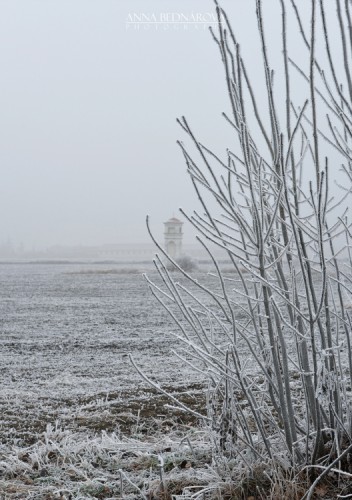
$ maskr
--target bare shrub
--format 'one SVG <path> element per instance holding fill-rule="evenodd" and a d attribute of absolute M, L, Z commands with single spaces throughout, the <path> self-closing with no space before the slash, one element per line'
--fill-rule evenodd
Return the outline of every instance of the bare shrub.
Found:
<path fill-rule="evenodd" d="M 350 224 L 345 207 L 351 192 L 352 167 L 351 146 L 352 128 L 351 39 L 351 2 L 336 0 L 339 37 L 334 36 L 343 52 L 343 67 L 338 67 L 332 55 L 323 0 L 311 0 L 310 32 L 306 33 L 295 1 L 280 0 L 283 62 L 282 69 L 286 89 L 275 93 L 273 75 L 266 43 L 261 0 L 255 1 L 265 83 L 261 90 L 267 101 L 267 114 L 261 112 L 239 44 L 223 9 L 217 5 L 218 33 L 211 32 L 221 54 L 232 115 L 222 114 L 238 140 L 236 146 L 220 156 L 199 141 L 185 117 L 177 120 L 194 150 L 179 142 L 202 212 L 182 213 L 197 230 L 199 243 L 207 252 L 215 267 L 218 283 L 217 289 L 194 278 L 158 246 L 170 263 L 178 269 L 189 282 L 189 288 L 174 281 L 162 259 L 156 255 L 155 264 L 165 288 L 150 282 L 154 294 L 179 326 L 181 346 L 176 356 L 202 373 L 208 384 L 207 420 L 214 439 L 214 465 L 225 459 L 238 478 L 244 469 L 249 476 L 254 475 L 261 463 L 267 475 L 274 465 L 284 471 L 306 471 L 313 482 L 305 496 L 310 499 L 315 487 L 330 472 L 335 472 L 336 487 L 343 491 L 343 479 L 349 477 L 352 443 L 351 389 L 352 385 L 351 320 L 349 309 L 351 302 L 351 279 Z M 290 15 L 297 19 L 300 33 L 306 48 L 306 64 L 302 67 L 290 58 L 286 22 L 288 7 Z M 331 155 L 338 156 L 344 178 L 340 199 L 330 195 L 329 188 L 334 177 L 329 168 Z M 291 95 L 292 71 L 306 84 L 306 101 L 295 103 Z M 223 272 L 213 254 L 214 244 L 230 260 L 236 275 Z M 323 37 L 326 53 L 323 61 L 317 60 L 315 50 L 317 37 Z M 323 31 L 317 30 L 318 19 Z M 283 121 L 279 110 L 285 110 Z"/>
<path fill-rule="evenodd" d="M 184 255 L 176 259 L 177 266 L 181 267 L 185 272 L 191 272 L 197 270 L 198 268 L 197 262 L 189 256 L 188 255 Z M 178 269 L 177 268 L 173 263 L 174 262 L 168 262 L 167 261 L 166 266 L 169 271 L 173 271 Z"/>

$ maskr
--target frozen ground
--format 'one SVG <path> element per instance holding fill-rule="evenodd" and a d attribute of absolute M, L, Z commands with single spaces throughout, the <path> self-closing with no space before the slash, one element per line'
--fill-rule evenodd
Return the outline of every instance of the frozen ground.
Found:
<path fill-rule="evenodd" d="M 0 429 L 0 499 L 128 499 L 190 499 L 198 491 L 200 499 L 251 497 L 250 490 L 245 486 L 247 479 L 236 476 L 233 481 L 227 465 L 212 462 L 210 435 L 195 418 L 165 406 L 171 401 L 148 386 L 129 363 L 129 352 L 149 378 L 156 381 L 190 407 L 200 412 L 204 407 L 205 392 L 200 376 L 177 360 L 170 350 L 180 345 L 171 332 L 179 332 L 168 315 L 154 299 L 142 277 L 143 270 L 153 279 L 157 278 L 152 268 L 138 267 L 127 269 L 109 263 L 103 264 L 0 264 L 0 340 L 1 344 Z M 214 291 L 219 283 L 202 270 L 194 277 L 208 283 Z M 300 391 L 299 375 L 291 373 L 295 390 Z M 248 363 L 248 368 L 253 376 L 253 363 Z M 296 492 L 286 498 L 300 498 Z"/>
<path fill-rule="evenodd" d="M 160 381 L 164 387 L 195 409 L 201 409 L 204 401 L 204 390 L 197 375 L 178 363 L 169 351 L 178 344 L 170 332 L 176 328 L 152 296 L 142 276 L 142 270 L 153 276 L 152 268 L 133 267 L 127 269 L 111 264 L 1 264 L 0 269 L 0 365 L 1 375 L 0 398 L 0 499 L 142 498 L 141 494 L 129 481 L 136 481 L 142 489 L 156 490 L 154 498 L 160 498 L 159 455 L 167 459 L 165 474 L 170 475 L 175 468 L 179 470 L 173 489 L 180 492 L 188 485 L 195 486 L 193 465 L 203 467 L 210 458 L 210 448 L 204 448 L 202 434 L 200 447 L 191 441 L 200 431 L 193 427 L 197 421 L 165 406 L 169 401 L 146 384 L 130 364 L 128 353 L 132 353 L 136 362 L 151 379 Z"/>
<path fill-rule="evenodd" d="M 168 316 L 151 295 L 141 275 L 142 267 L 124 269 L 120 265 L 104 264 L 0 264 L 0 365 L 1 375 L 0 404 L 1 418 L 0 429 L 2 440 L 23 439 L 26 443 L 36 436 L 37 432 L 45 430 L 47 424 L 59 420 L 72 427 L 76 425 L 75 418 L 78 410 L 104 400 L 114 406 L 115 414 L 124 413 L 127 407 L 137 412 L 140 399 L 144 400 L 151 412 L 153 408 L 150 398 L 151 391 L 131 366 L 127 353 L 132 353 L 137 363 L 153 379 L 158 379 L 166 386 L 182 392 L 189 388 L 199 391 L 196 374 L 187 372 L 169 352 L 177 343 L 169 331 L 174 327 Z M 122 420 L 114 419 L 110 423 L 106 422 L 105 427 L 111 430 Z M 89 423 L 90 428 L 94 428 L 94 422 Z"/>

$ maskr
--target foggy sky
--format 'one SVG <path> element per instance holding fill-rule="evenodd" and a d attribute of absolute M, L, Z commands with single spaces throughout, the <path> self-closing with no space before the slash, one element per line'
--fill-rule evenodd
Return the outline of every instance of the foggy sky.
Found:
<path fill-rule="evenodd" d="M 0 0 L 0 244 L 8 239 L 15 243 L 38 248 L 56 244 L 95 244 L 149 241 L 145 226 L 145 215 L 149 213 L 156 234 L 161 235 L 163 222 L 178 211 L 180 206 L 189 211 L 198 207 L 176 139 L 186 139 L 174 120 L 183 114 L 205 144 L 215 147 L 220 152 L 231 146 L 232 132 L 221 117 L 221 112 L 229 110 L 222 69 L 217 48 L 203 25 L 182 27 L 168 26 L 137 27 L 125 25 L 130 13 L 169 13 L 214 12 L 214 3 L 208 0 Z M 232 20 L 256 85 L 256 72 L 262 72 L 256 25 L 254 0 L 224 0 L 222 4 Z M 274 25 L 280 14 L 279 0 L 264 0 L 267 35 L 274 49 L 271 58 L 272 66 L 282 66 L 280 43 L 281 24 Z M 301 57 L 302 46 L 298 40 L 293 47 L 294 56 Z M 299 1 L 309 20 L 309 2 Z M 302 99 L 308 96 L 306 87 L 296 90 Z M 186 228 L 186 236 L 191 242 L 193 232 Z"/>

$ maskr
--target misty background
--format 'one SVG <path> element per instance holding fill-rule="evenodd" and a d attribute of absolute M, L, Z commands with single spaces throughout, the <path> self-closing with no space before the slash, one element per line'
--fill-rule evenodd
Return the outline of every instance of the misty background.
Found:
<path fill-rule="evenodd" d="M 39 249 L 54 245 L 92 245 L 149 242 L 144 217 L 149 214 L 156 237 L 162 238 L 163 222 L 183 208 L 190 212 L 199 206 L 186 172 L 186 166 L 175 140 L 186 139 L 175 118 L 185 115 L 200 140 L 222 155 L 232 144 L 232 131 L 220 114 L 229 108 L 219 52 L 208 31 L 208 24 L 135 24 L 126 22 L 136 14 L 159 16 L 163 13 L 203 14 L 214 13 L 214 3 L 209 0 L 103 0 L 0 0 L 0 215 L 0 245 L 7 243 L 31 249 Z M 255 87 L 259 95 L 259 102 L 265 111 L 267 102 L 260 102 L 260 91 L 263 71 L 255 17 L 255 0 L 224 0 L 222 4 L 231 19 Z M 270 63 L 282 69 L 280 9 L 279 0 L 265 0 L 264 5 L 267 38 L 272 49 Z M 298 35 L 292 11 L 288 9 L 291 49 L 296 59 L 310 61 Z M 302 103 L 309 95 L 307 85 L 296 84 L 294 89 Z M 310 5 L 304 0 L 299 3 L 309 28 Z M 185 242 L 194 242 L 194 233 L 185 225 Z"/>

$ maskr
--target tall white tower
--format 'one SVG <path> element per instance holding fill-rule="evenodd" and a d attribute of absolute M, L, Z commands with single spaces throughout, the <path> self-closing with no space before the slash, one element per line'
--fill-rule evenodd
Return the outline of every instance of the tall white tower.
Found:
<path fill-rule="evenodd" d="M 182 253 L 182 241 L 183 235 L 182 228 L 183 222 L 176 218 L 173 217 L 164 223 L 165 227 L 164 235 L 165 241 L 165 249 L 168 254 L 174 259 L 176 259 L 180 257 Z"/>

